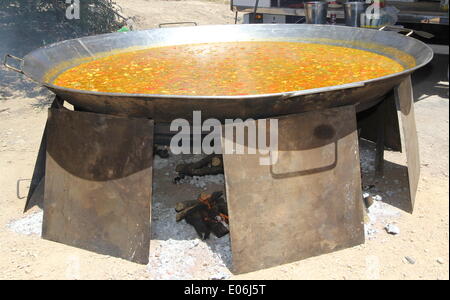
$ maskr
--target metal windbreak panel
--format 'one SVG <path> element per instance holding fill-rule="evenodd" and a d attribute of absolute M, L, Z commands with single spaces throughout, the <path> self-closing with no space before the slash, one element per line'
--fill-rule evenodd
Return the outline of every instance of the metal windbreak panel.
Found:
<path fill-rule="evenodd" d="M 409 186 L 408 186 L 410 205 L 410 212 L 412 212 L 414 208 L 415 198 L 419 182 L 420 174 L 420 162 L 419 147 L 417 131 L 414 110 L 414 101 L 411 77 L 407 77 L 395 90 L 395 95 L 399 118 L 402 130 L 402 146 L 406 154 L 407 168 L 408 180 Z"/>
<path fill-rule="evenodd" d="M 148 263 L 150 235 L 153 147 L 153 121 L 146 119 L 134 119 L 56 109 L 49 109 L 45 187 L 44 198 L 44 217 L 42 234 L 43 238 L 100 253 L 118 257 L 144 264 Z"/>
<path fill-rule="evenodd" d="M 364 243 L 363 214 L 357 133 L 354 107 L 347 106 L 316 112 L 311 112 L 278 118 L 278 159 L 273 166 L 260 164 L 261 154 L 224 154 L 224 163 L 234 270 L 238 273 L 249 272 L 291 262 Z M 244 153 L 248 153 L 247 144 Z"/>

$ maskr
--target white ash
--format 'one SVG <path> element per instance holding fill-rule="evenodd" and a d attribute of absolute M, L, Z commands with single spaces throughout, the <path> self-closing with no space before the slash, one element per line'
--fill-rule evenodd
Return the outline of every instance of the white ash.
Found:
<path fill-rule="evenodd" d="M 400 210 L 384 202 L 384 199 L 392 199 L 398 196 L 399 190 L 380 190 L 377 186 L 377 182 L 373 180 L 375 169 L 375 149 L 373 144 L 361 139 L 359 148 L 360 152 L 360 161 L 363 184 L 364 185 L 363 198 L 366 199 L 370 197 L 373 201 L 367 211 L 368 222 L 364 226 L 366 238 L 370 240 L 375 239 L 380 232 L 385 232 L 384 226 L 401 216 Z"/>
<path fill-rule="evenodd" d="M 24 217 L 20 219 L 9 222 L 6 226 L 11 230 L 17 233 L 27 235 L 36 235 L 41 236 L 42 229 L 43 211 L 39 211 L 31 214 L 29 214 Z"/>
<path fill-rule="evenodd" d="M 231 265 L 231 252 L 229 234 L 219 239 L 212 235 L 209 240 L 201 241 L 192 226 L 183 221 L 176 223 L 175 218 L 176 214 L 174 208 L 163 208 L 160 203 L 154 203 L 152 210 L 152 237 L 150 247 L 150 252 L 149 263 L 147 267 L 151 279 L 225 279 L 232 275 L 229 269 Z M 41 235 L 43 212 L 41 211 L 36 213 L 30 214 L 18 220 L 11 221 L 7 226 L 10 229 L 15 232 L 26 235 Z"/>
<path fill-rule="evenodd" d="M 377 235 L 380 231 L 376 228 L 384 228 L 386 223 L 393 219 L 400 217 L 401 214 L 399 210 L 385 203 L 381 200 L 376 200 L 378 201 L 374 201 L 367 211 L 367 215 L 369 219 L 368 223 L 364 225 L 366 237 L 370 240 L 375 239 Z M 370 197 L 374 198 L 379 195 L 370 195 Z"/>
<path fill-rule="evenodd" d="M 156 169 L 162 169 L 168 166 L 169 164 L 169 159 L 158 157 L 160 156 L 156 155 L 154 157 L 153 163 L 153 167 Z"/>
<path fill-rule="evenodd" d="M 182 179 L 178 182 L 180 184 L 187 183 L 194 186 L 198 188 L 202 188 L 202 189 L 206 187 L 210 184 L 224 184 L 225 182 L 224 175 L 222 174 L 216 174 L 218 175 L 213 175 L 195 176 L 191 177 L 189 176 Z"/>
<path fill-rule="evenodd" d="M 400 211 L 389 205 L 381 201 L 377 201 L 372 204 L 368 210 L 369 212 L 369 216 L 374 218 L 376 220 L 381 220 L 379 221 L 390 219 L 396 217 L 400 217 L 401 215 Z"/>
<path fill-rule="evenodd" d="M 362 145 L 359 149 L 360 160 L 361 172 L 364 173 L 371 173 L 375 171 L 375 157 L 372 149 L 368 147 L 364 147 Z"/>
<path fill-rule="evenodd" d="M 229 234 L 219 239 L 212 234 L 208 240 L 204 241 L 200 240 L 194 228 L 183 220 L 177 223 L 175 219 L 176 213 L 174 209 L 175 201 L 188 200 L 199 193 L 198 189 L 203 189 L 219 184 L 224 185 L 224 175 L 206 175 L 204 176 L 186 177 L 180 180 L 178 184 L 173 186 L 159 177 L 154 177 L 154 188 L 157 182 L 158 187 L 154 189 L 152 211 L 152 237 L 151 241 L 149 263 L 147 267 L 150 279 L 227 279 L 231 274 L 229 268 L 231 264 L 231 252 Z M 155 159 L 159 165 L 154 169 L 161 167 L 158 172 L 162 174 L 176 174 L 175 167 L 179 164 L 196 162 L 205 156 L 199 155 L 171 155 L 166 159 Z M 159 164 L 161 160 L 168 162 Z"/>
<path fill-rule="evenodd" d="M 152 242 L 148 270 L 151 279 L 225 279 L 231 275 L 228 266 L 231 266 L 231 252 L 229 234 L 219 239 L 211 234 L 210 239 L 203 241 L 200 240 L 193 227 L 184 221 L 175 222 L 176 211 L 172 208 L 165 208 L 159 203 L 154 203 L 152 214 L 154 217 L 152 220 Z"/>

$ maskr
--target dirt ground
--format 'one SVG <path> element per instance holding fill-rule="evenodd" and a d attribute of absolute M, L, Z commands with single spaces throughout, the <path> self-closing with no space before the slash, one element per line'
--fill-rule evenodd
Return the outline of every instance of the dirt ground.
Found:
<path fill-rule="evenodd" d="M 377 184 L 375 192 L 383 196 L 381 217 L 374 225 L 375 233 L 362 245 L 348 249 L 261 271 L 229 277 L 235 279 L 449 279 L 449 203 L 448 199 L 449 147 L 448 56 L 436 56 L 432 63 L 414 75 L 415 106 L 421 155 L 421 175 L 413 215 L 403 211 L 398 199 L 402 198 L 400 188 L 389 178 L 390 170 L 396 170 L 401 159 L 398 153 L 386 153 L 388 176 Z M 47 115 L 46 108 L 51 95 L 18 75 L 0 66 L 0 279 L 146 279 L 159 278 L 152 273 L 151 266 L 143 266 L 120 259 L 94 253 L 41 239 L 39 235 L 40 210 L 36 208 L 26 214 L 22 214 L 26 193 Z M 162 22 L 196 21 L 200 24 L 225 24 L 234 22 L 234 16 L 226 2 L 196 1 L 155 1 L 134 0 L 130 1 L 117 1 L 123 8 L 124 14 L 136 17 L 137 28 L 151 28 Z M 0 57 L 9 52 L 21 56 L 39 46 L 39 41 L 5 25 L 7 17 L 0 12 L 0 42 Z M 156 171 L 158 188 L 156 192 L 158 197 L 164 194 L 160 190 L 169 185 L 173 165 L 163 163 Z M 182 194 L 196 195 L 202 188 L 188 185 L 165 195 L 169 203 Z M 387 222 L 396 224 L 401 230 L 399 235 L 389 235 L 382 228 Z M 199 273 L 196 278 L 211 278 L 210 274 Z M 159 243 L 152 237 L 152 250 Z M 188 250 L 195 256 L 195 250 Z M 175 275 L 170 278 L 182 278 Z"/>

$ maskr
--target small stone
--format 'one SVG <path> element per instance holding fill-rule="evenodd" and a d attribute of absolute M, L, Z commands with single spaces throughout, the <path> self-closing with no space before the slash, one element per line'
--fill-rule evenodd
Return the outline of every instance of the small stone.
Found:
<path fill-rule="evenodd" d="M 409 263 L 411 264 L 415 264 L 416 261 L 411 257 L 407 256 L 405 256 L 405 260 Z"/>
<path fill-rule="evenodd" d="M 367 185 L 362 188 L 365 190 L 369 190 L 374 188 L 376 186 L 372 184 L 371 185 Z"/>
<path fill-rule="evenodd" d="M 437 257 L 436 262 L 442 265 L 443 263 L 444 265 L 444 260 L 442 258 L 438 258 Z"/>
<path fill-rule="evenodd" d="M 400 234 L 400 229 L 395 225 L 390 223 L 385 226 L 385 231 L 386 229 L 387 233 L 394 235 Z"/>
<path fill-rule="evenodd" d="M 223 274 L 218 274 L 214 275 L 208 278 L 211 280 L 223 280 L 227 278 L 227 276 Z"/>
<path fill-rule="evenodd" d="M 372 197 L 374 199 L 372 200 L 378 201 L 382 201 L 382 197 L 380 195 L 376 195 Z"/>

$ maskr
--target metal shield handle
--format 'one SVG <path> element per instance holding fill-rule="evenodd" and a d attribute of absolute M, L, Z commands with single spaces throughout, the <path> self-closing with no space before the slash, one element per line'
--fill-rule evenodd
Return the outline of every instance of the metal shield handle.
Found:
<path fill-rule="evenodd" d="M 171 25 L 175 25 L 190 24 L 194 24 L 192 25 L 197 26 L 199 25 L 195 22 L 173 22 L 169 23 L 161 23 L 158 25 L 159 27 L 160 28 L 164 26 Z"/>
<path fill-rule="evenodd" d="M 3 65 L 7 68 L 15 71 L 22 74 L 24 73 L 21 69 L 14 67 L 8 64 L 8 59 L 10 58 L 16 60 L 20 62 L 20 68 L 22 68 L 24 60 L 21 58 L 14 56 L 10 54 L 6 54 L 3 61 Z"/>
<path fill-rule="evenodd" d="M 408 36 L 412 35 L 414 32 L 414 30 L 401 27 L 395 26 L 387 25 L 380 28 L 379 27 L 379 31 L 390 30 L 398 32 L 398 33 L 403 32 L 408 32 L 404 35 Z"/>

